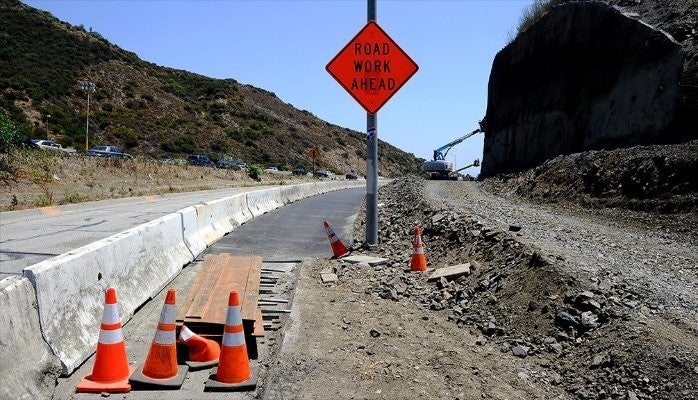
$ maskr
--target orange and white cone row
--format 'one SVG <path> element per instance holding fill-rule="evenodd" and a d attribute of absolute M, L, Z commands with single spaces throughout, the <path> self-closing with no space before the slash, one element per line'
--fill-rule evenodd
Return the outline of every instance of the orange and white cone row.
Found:
<path fill-rule="evenodd" d="M 92 373 L 83 379 L 76 387 L 76 393 L 128 393 L 132 389 L 128 381 L 135 368 L 128 365 L 121 322 L 119 315 L 115 288 L 108 288 L 105 294 L 105 301 L 103 314 Z"/>
<path fill-rule="evenodd" d="M 323 222 L 326 233 L 331 245 L 333 252 L 333 257 L 340 257 L 347 253 L 348 251 L 346 247 L 338 237 L 326 221 Z"/>
<path fill-rule="evenodd" d="M 239 297 L 237 291 L 231 291 L 229 295 L 228 307 L 222 340 L 218 367 L 214 371 L 205 385 L 205 390 L 227 391 L 240 390 L 256 387 L 257 373 L 253 374 L 251 369 L 246 346 L 244 329 L 242 319 Z"/>
<path fill-rule="evenodd" d="M 138 384 L 144 386 L 154 386 L 167 389 L 176 389 L 180 388 L 185 378 L 186 373 L 188 370 L 188 366 L 178 366 L 177 359 L 175 322 L 176 318 L 176 295 L 175 290 L 171 289 L 167 293 L 166 299 L 161 313 L 156 332 L 144 364 L 142 370 L 135 372 L 130 380 L 134 384 Z"/>
<path fill-rule="evenodd" d="M 411 257 L 411 271 L 426 271 L 427 269 L 426 261 L 423 244 L 421 238 L 421 232 L 419 227 L 416 227 L 414 236 L 413 245 L 413 253 Z"/>

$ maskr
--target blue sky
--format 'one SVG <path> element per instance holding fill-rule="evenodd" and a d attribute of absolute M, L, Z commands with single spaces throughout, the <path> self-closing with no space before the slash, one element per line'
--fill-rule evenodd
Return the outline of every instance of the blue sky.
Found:
<path fill-rule="evenodd" d="M 186 1 L 140 0 L 23 0 L 26 4 L 50 12 L 59 19 L 96 31 L 110 41 L 150 62 L 218 78 L 229 78 L 274 92 L 281 99 L 299 109 L 307 110 L 326 121 L 362 132 L 366 130 L 366 112 L 325 70 L 325 66 L 366 23 L 366 0 L 190 0 Z M 531 0 L 377 0 L 377 22 L 419 66 L 419 71 L 378 111 L 378 134 L 381 139 L 421 158 L 431 159 L 433 150 L 475 129 L 486 108 L 489 73 L 495 54 L 506 44 L 509 33 L 514 31 L 523 9 L 530 4 Z M 460 166 L 482 156 L 482 135 L 477 135 L 452 149 L 447 158 Z"/>

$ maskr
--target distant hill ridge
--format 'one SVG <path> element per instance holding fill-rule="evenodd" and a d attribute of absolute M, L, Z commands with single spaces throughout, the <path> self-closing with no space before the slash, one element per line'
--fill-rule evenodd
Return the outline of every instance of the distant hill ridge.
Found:
<path fill-rule="evenodd" d="M 83 150 L 85 141 L 86 96 L 78 82 L 88 80 L 96 84 L 97 90 L 90 98 L 90 144 L 112 144 L 121 146 L 134 155 L 156 158 L 164 156 L 180 157 L 194 153 L 207 154 L 217 159 L 229 156 L 244 162 L 278 166 L 285 169 L 309 165 L 308 150 L 317 146 L 321 151 L 319 166 L 342 173 L 352 169 L 365 174 L 365 144 L 363 134 L 325 122 L 306 110 L 299 110 L 277 98 L 274 93 L 229 79 L 215 79 L 189 72 L 155 65 L 110 43 L 98 33 L 60 21 L 49 13 L 32 8 L 16 0 L 0 0 L 0 107 L 9 113 L 16 123 L 25 123 L 30 137 L 50 139 Z M 399 175 L 418 171 L 421 163 L 413 154 L 408 154 L 385 142 L 381 142 L 379 149 L 380 164 L 379 171 L 382 175 Z"/>

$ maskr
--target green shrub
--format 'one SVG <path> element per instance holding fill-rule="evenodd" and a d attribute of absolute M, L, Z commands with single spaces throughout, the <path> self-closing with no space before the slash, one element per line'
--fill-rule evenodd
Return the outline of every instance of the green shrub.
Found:
<path fill-rule="evenodd" d="M 519 24 L 517 29 L 517 33 L 520 34 L 524 32 L 537 22 L 540 18 L 552 9 L 556 5 L 566 2 L 568 0 L 533 0 L 532 4 L 524 9 L 522 14 L 519 20 Z"/>
<path fill-rule="evenodd" d="M 17 126 L 4 109 L 0 109 L 0 153 L 8 153 L 17 147 L 24 138 L 23 129 Z"/>
<path fill-rule="evenodd" d="M 50 193 L 44 193 L 46 194 L 41 194 L 37 196 L 34 202 L 34 205 L 38 207 L 42 207 L 46 206 L 51 205 L 53 201 L 52 196 Z"/>
<path fill-rule="evenodd" d="M 262 168 L 258 165 L 255 164 L 248 166 L 248 176 L 252 179 L 256 181 L 261 182 L 261 176 L 263 171 Z"/>
<path fill-rule="evenodd" d="M 116 131 L 116 136 L 120 138 L 124 144 L 124 146 L 128 148 L 133 148 L 139 145 L 139 139 L 137 133 L 131 129 L 126 127 L 119 127 Z"/>
<path fill-rule="evenodd" d="M 65 195 L 63 202 L 72 204 L 73 203 L 79 203 L 84 202 L 86 198 L 82 195 L 78 193 L 69 193 Z"/>

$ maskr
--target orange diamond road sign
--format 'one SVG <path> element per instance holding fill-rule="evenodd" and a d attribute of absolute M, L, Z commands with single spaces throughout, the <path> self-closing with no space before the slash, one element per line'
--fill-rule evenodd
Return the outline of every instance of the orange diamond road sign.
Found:
<path fill-rule="evenodd" d="M 347 45 L 327 64 L 326 69 L 366 110 L 369 114 L 374 114 L 418 71 L 418 66 L 379 26 L 375 21 L 369 21 Z"/>

